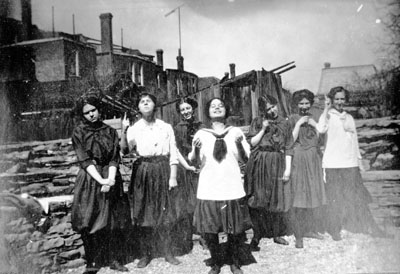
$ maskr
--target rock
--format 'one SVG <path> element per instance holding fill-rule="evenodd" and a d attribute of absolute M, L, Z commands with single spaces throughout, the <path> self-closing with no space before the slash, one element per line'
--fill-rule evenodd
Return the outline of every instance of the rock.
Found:
<path fill-rule="evenodd" d="M 27 171 L 27 165 L 28 164 L 20 162 L 22 163 L 18 163 L 7 170 L 4 172 L 10 174 L 22 173 L 26 173 Z"/>
<path fill-rule="evenodd" d="M 384 170 L 386 169 L 390 169 L 397 164 L 395 162 L 395 157 L 393 154 L 387 153 L 383 153 L 385 154 L 379 154 L 376 159 L 372 165 L 373 168 L 376 169 Z"/>

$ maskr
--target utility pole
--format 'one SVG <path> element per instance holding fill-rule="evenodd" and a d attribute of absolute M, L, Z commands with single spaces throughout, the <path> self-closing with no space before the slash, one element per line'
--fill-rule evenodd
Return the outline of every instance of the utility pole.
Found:
<path fill-rule="evenodd" d="M 180 9 L 184 4 L 181 5 L 175 8 L 166 14 L 165 13 L 165 17 L 166 17 L 173 13 L 177 10 L 178 10 L 178 18 L 179 34 L 179 44 L 178 55 L 181 56 L 181 24 L 180 13 Z"/>

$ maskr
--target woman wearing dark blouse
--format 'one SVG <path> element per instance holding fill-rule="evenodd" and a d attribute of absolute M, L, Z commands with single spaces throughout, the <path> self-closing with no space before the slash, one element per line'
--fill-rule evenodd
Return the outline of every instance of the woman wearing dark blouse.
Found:
<path fill-rule="evenodd" d="M 322 144 L 322 140 L 316 128 L 317 123 L 309 111 L 314 101 L 314 94 L 310 91 L 305 89 L 297 91 L 293 94 L 293 101 L 297 108 L 297 113 L 290 116 L 289 120 L 292 130 L 294 142 L 293 156 L 291 177 L 292 195 L 292 208 L 293 216 L 292 221 L 296 242 L 295 244 L 296 248 L 303 248 L 303 237 L 308 237 L 322 239 L 324 238 L 316 232 L 322 229 L 321 215 L 322 206 L 327 203 L 323 178 L 322 161 L 322 153 L 319 148 Z"/>
<path fill-rule="evenodd" d="M 262 237 L 273 238 L 275 243 L 279 244 L 288 245 L 287 241 L 281 237 L 287 234 L 287 227 L 286 214 L 290 207 L 290 186 L 288 182 L 290 175 L 293 137 L 287 120 L 278 115 L 277 101 L 273 96 L 265 95 L 258 99 L 259 110 L 263 112 L 264 117 L 257 117 L 252 121 L 247 138 L 251 146 L 251 151 L 250 158 L 246 166 L 245 179 L 245 188 L 249 199 L 248 201 L 254 234 L 251 244 L 253 251 L 259 251 L 258 243 Z"/>
<path fill-rule="evenodd" d="M 85 273 L 96 273 L 102 266 L 109 265 L 111 269 L 122 271 L 129 271 L 126 267 L 122 265 L 124 245 L 122 229 L 127 228 L 130 222 L 129 207 L 121 207 L 126 199 L 123 191 L 122 178 L 119 172 L 120 155 L 119 150 L 119 140 L 116 130 L 100 121 L 101 101 L 96 93 L 90 92 L 77 99 L 77 111 L 82 120 L 80 124 L 73 130 L 72 142 L 81 168 L 76 178 L 74 192 L 74 199 L 72 207 L 72 223 L 74 230 L 81 234 L 84 246 L 87 265 Z"/>
<path fill-rule="evenodd" d="M 181 115 L 182 119 L 174 128 L 176 140 L 177 147 L 179 152 L 178 158 L 181 165 L 185 170 L 184 172 L 185 176 L 185 184 L 187 199 L 187 209 L 189 214 L 193 214 L 196 203 L 196 195 L 198 180 L 198 174 L 194 172 L 196 172 L 196 167 L 189 164 L 192 163 L 188 160 L 187 156 L 191 150 L 192 146 L 192 142 L 194 134 L 203 126 L 202 122 L 196 121 L 194 115 L 194 111 L 197 107 L 197 103 L 194 99 L 188 98 L 184 98 L 177 102 L 176 107 L 177 112 Z"/>

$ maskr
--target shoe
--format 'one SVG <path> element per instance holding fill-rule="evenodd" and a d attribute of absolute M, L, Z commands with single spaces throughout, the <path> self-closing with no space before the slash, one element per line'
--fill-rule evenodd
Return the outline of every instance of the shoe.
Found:
<path fill-rule="evenodd" d="M 250 243 L 250 251 L 253 252 L 258 252 L 260 251 L 260 247 L 258 246 L 259 242 L 257 241 L 252 240 Z"/>
<path fill-rule="evenodd" d="M 221 267 L 216 265 L 214 265 L 208 273 L 209 274 L 219 274 L 221 270 Z"/>
<path fill-rule="evenodd" d="M 296 238 L 295 243 L 295 247 L 298 248 L 302 248 L 304 247 L 303 242 L 303 238 Z"/>
<path fill-rule="evenodd" d="M 151 261 L 152 260 L 150 256 L 145 256 L 141 258 L 138 263 L 136 267 L 139 268 L 145 268 Z"/>
<path fill-rule="evenodd" d="M 240 268 L 239 266 L 235 265 L 230 265 L 231 272 L 234 274 L 243 274 L 243 272 Z"/>
<path fill-rule="evenodd" d="M 87 267 L 83 273 L 84 274 L 95 274 L 97 273 L 99 269 L 89 268 Z"/>
<path fill-rule="evenodd" d="M 208 258 L 202 261 L 204 262 L 206 266 L 210 266 L 210 267 L 214 265 L 214 262 L 212 258 L 210 258 L 212 257 Z"/>
<path fill-rule="evenodd" d="M 335 234 L 331 234 L 332 239 L 335 241 L 341 241 L 342 239 L 341 235 L 339 234 L 341 233 L 333 233 Z"/>
<path fill-rule="evenodd" d="M 323 236 L 317 233 L 313 232 L 308 232 L 304 234 L 303 237 L 306 238 L 311 238 L 315 239 L 322 240 L 325 238 Z"/>
<path fill-rule="evenodd" d="M 117 261 L 113 261 L 110 265 L 110 269 L 122 272 L 129 272 L 129 269 Z"/>
<path fill-rule="evenodd" d="M 181 261 L 180 261 L 173 256 L 172 255 L 168 255 L 165 257 L 165 261 L 173 265 L 177 265 L 181 264 Z"/>
<path fill-rule="evenodd" d="M 285 245 L 289 245 L 289 244 L 286 240 L 281 237 L 274 237 L 273 241 L 278 244 Z"/>

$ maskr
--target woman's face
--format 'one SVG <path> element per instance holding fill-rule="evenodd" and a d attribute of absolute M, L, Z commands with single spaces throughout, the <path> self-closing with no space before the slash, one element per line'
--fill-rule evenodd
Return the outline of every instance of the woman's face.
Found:
<path fill-rule="evenodd" d="M 277 105 L 273 105 L 267 102 L 266 105 L 266 109 L 265 111 L 267 119 L 275 119 L 278 115 L 278 109 Z"/>
<path fill-rule="evenodd" d="M 139 110 L 142 114 L 143 115 L 148 115 L 153 113 L 154 111 L 155 105 L 152 99 L 148 96 L 145 96 L 141 98 L 138 105 L 139 109 Z"/>
<path fill-rule="evenodd" d="M 226 109 L 224 103 L 218 99 L 215 99 L 211 102 L 209 110 L 209 115 L 211 119 L 220 118 L 225 118 L 226 114 Z"/>
<path fill-rule="evenodd" d="M 342 112 L 345 104 L 345 94 L 342 90 L 342 92 L 337 92 L 334 97 L 332 105 L 337 111 Z"/>
<path fill-rule="evenodd" d="M 179 107 L 180 113 L 185 120 L 188 120 L 192 118 L 193 114 L 193 109 L 191 105 L 185 102 L 179 105 Z"/>
<path fill-rule="evenodd" d="M 308 113 L 309 109 L 310 109 L 311 105 L 310 101 L 306 98 L 303 98 L 302 100 L 298 102 L 298 109 L 300 114 L 304 114 Z"/>
<path fill-rule="evenodd" d="M 92 123 L 97 122 L 99 119 L 99 114 L 98 109 L 94 106 L 90 104 L 85 104 L 82 110 L 84 118 L 88 121 Z"/>

